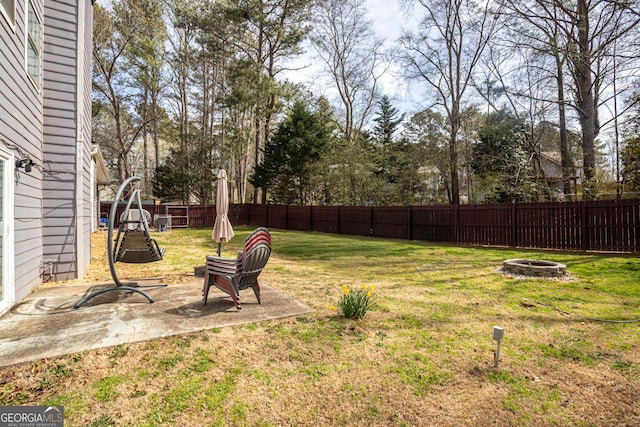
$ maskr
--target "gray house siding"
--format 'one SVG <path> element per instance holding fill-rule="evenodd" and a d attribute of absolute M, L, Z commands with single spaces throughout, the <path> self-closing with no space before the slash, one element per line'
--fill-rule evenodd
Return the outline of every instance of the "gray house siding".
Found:
<path fill-rule="evenodd" d="M 46 166 L 43 184 L 43 258 L 55 267 L 49 272 L 54 280 L 66 280 L 83 276 L 90 260 L 90 222 L 91 204 L 89 176 L 91 167 L 90 114 L 90 90 L 87 90 L 86 81 L 90 82 L 91 24 L 91 5 L 89 1 L 45 1 L 44 18 L 45 22 L 44 73 L 44 128 L 43 161 Z M 87 36 L 78 35 L 78 26 Z"/>
<path fill-rule="evenodd" d="M 30 158 L 38 164 L 42 164 L 41 148 L 43 122 L 42 115 L 42 93 L 31 81 L 25 68 L 25 1 L 17 1 L 16 6 L 16 19 L 14 25 L 10 25 L 4 18 L 0 16 L 0 55 L 3 59 L 0 68 L 0 144 L 13 153 L 15 159 Z M 22 299 L 41 283 L 39 267 L 42 256 L 42 239 L 40 231 L 42 227 L 41 207 L 42 175 L 39 168 L 34 168 L 29 174 L 23 169 L 16 170 L 14 174 L 14 199 L 13 244 L 14 293 L 16 302 Z M 34 7 L 42 20 L 42 1 L 33 1 Z"/>
<path fill-rule="evenodd" d="M 10 173 L 4 176 L 3 186 L 8 192 L 4 213 L 9 220 L 3 228 L 1 265 L 4 273 L 0 303 L 0 315 L 7 310 L 7 304 L 16 305 L 44 280 L 59 280 L 82 277 L 90 262 L 90 245 L 93 163 L 91 137 L 91 46 L 92 6 L 90 0 L 25 0 L 16 2 L 15 24 L 0 16 L 0 159 Z M 26 49 L 25 8 L 30 1 L 41 22 L 41 76 L 39 86 L 35 85 L 26 69 Z M 36 163 L 30 171 L 14 167 L 16 159 L 30 159 Z"/>

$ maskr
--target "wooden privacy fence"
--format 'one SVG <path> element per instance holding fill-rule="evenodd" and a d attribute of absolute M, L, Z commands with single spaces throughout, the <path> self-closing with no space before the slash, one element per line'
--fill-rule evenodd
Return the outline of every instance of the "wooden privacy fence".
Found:
<path fill-rule="evenodd" d="M 269 228 L 415 240 L 446 242 L 471 245 L 503 246 L 588 251 L 604 251 L 636 253 L 640 252 L 640 200 L 615 201 L 472 205 L 382 207 L 344 206 L 295 206 L 238 204 L 229 206 L 229 218 L 233 225 L 265 226 Z M 189 206 L 188 223 L 181 226 L 198 227 L 213 227 L 215 219 L 215 206 Z M 167 214 L 167 205 L 144 205 L 151 214 Z M 103 203 L 101 212 L 108 212 L 110 206 Z"/>

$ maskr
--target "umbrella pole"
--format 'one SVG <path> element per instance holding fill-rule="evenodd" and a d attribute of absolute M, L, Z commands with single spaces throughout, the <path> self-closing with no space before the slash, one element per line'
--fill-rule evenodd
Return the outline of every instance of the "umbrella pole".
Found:
<path fill-rule="evenodd" d="M 218 243 L 217 254 L 219 256 L 221 256 L 221 243 Z"/>

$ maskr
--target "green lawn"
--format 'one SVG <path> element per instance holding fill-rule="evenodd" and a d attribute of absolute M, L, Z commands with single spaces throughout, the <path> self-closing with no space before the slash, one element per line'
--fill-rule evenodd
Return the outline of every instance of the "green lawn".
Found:
<path fill-rule="evenodd" d="M 232 425 L 236 426 L 327 425 L 416 425 L 640 425 L 640 260 L 637 256 L 588 254 L 462 247 L 427 243 L 272 230 L 274 251 L 261 280 L 315 308 L 315 312 L 301 317 L 220 329 L 94 351 L 12 367 L 0 371 L 0 405 L 31 404 L 64 404 L 67 425 Z M 210 239 L 211 230 L 174 230 L 154 236 L 167 249 L 165 261 L 157 264 L 160 274 L 186 275 L 217 247 Z M 560 280 L 514 278 L 499 272 L 504 258 L 532 258 L 566 263 L 570 277 Z M 340 300 L 343 284 L 353 288 L 374 285 L 376 306 L 361 320 L 342 319 L 328 307 Z M 494 325 L 505 328 L 499 369 L 493 369 L 495 343 L 491 338 Z M 233 256 L 250 230 L 242 227 L 233 240 L 223 246 L 223 255 Z M 251 290 L 242 295 L 253 299 Z"/>

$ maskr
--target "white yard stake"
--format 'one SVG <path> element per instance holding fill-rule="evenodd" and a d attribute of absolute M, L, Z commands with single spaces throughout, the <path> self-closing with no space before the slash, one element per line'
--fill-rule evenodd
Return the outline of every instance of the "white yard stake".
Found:
<path fill-rule="evenodd" d="M 493 329 L 493 339 L 498 342 L 497 343 L 497 348 L 494 357 L 494 368 L 498 368 L 500 353 L 501 342 L 503 338 L 504 333 L 504 329 L 503 328 L 498 326 L 494 326 Z"/>

